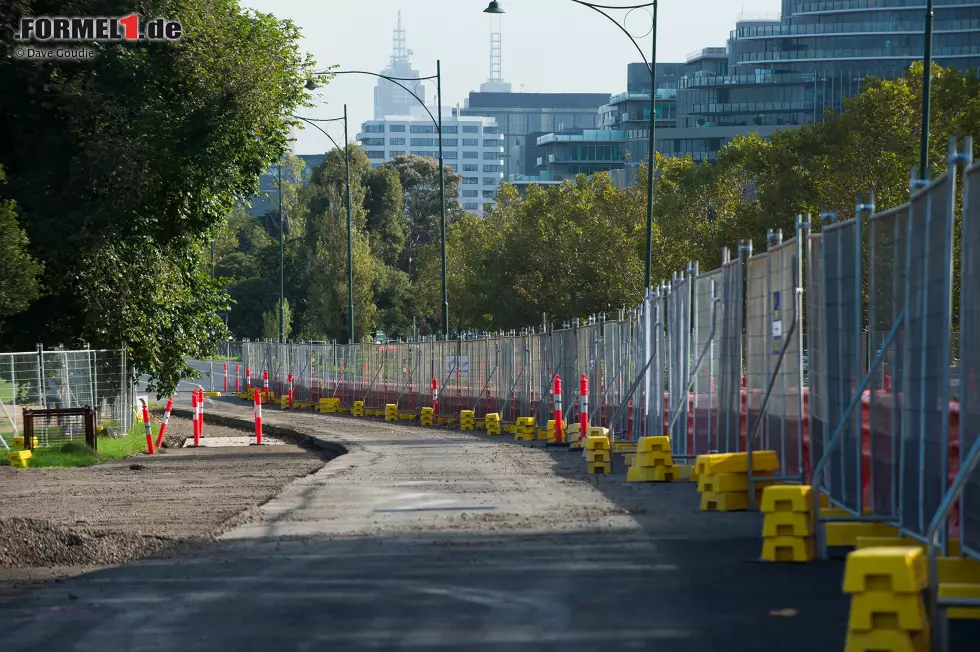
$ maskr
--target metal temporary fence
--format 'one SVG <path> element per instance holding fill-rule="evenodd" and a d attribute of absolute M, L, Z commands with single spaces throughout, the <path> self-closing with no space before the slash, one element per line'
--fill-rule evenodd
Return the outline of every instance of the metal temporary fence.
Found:
<path fill-rule="evenodd" d="M 98 425 L 111 434 L 127 434 L 133 425 L 132 394 L 125 351 L 111 350 L 46 350 L 39 346 L 38 351 L 19 353 L 0 353 L 0 437 L 9 444 L 9 437 L 23 435 L 23 414 L 25 409 L 41 410 L 46 409 L 94 407 L 98 413 Z"/>
<path fill-rule="evenodd" d="M 963 476 L 959 506 L 961 550 L 965 553 L 980 559 L 980 467 L 980 455 L 975 451 L 980 441 L 980 284 L 960 282 L 960 325 L 959 352 L 960 364 L 959 471 Z M 964 182 L 961 279 L 980 279 L 980 162 L 967 169 Z"/>
<path fill-rule="evenodd" d="M 803 427 L 804 393 L 802 373 L 802 231 L 807 226 L 799 221 L 794 237 L 784 242 L 781 231 L 770 232 L 767 237 L 767 251 L 754 255 L 750 254 L 746 262 L 746 320 L 745 324 L 746 378 L 746 449 L 775 451 L 779 459 L 781 480 L 801 483 L 804 478 L 803 451 Z"/>
<path fill-rule="evenodd" d="M 953 259 L 958 174 L 969 163 L 970 141 L 960 152 L 952 140 L 947 172 L 929 183 L 915 181 L 908 204 L 876 214 L 872 201 L 859 198 L 855 218 L 837 222 L 834 215 L 824 215 L 822 233 L 807 236 L 807 300 L 810 385 L 809 419 L 814 492 L 828 494 L 833 504 L 851 515 L 846 520 L 884 521 L 897 527 L 903 536 L 928 543 L 932 559 L 938 551 L 947 552 L 949 518 L 958 503 L 961 552 L 980 558 L 980 484 L 976 371 L 980 363 L 980 293 L 968 282 L 961 283 L 959 358 L 959 456 L 950 433 Z M 972 279 L 980 259 L 980 200 L 980 172 L 975 165 L 964 172 L 962 254 L 961 279 Z M 865 243 L 867 247 L 868 352 L 862 325 Z M 817 529 L 822 554 L 826 554 L 822 527 Z M 862 403 L 868 407 L 868 423 L 862 423 Z M 820 522 L 838 518 L 821 515 Z"/>

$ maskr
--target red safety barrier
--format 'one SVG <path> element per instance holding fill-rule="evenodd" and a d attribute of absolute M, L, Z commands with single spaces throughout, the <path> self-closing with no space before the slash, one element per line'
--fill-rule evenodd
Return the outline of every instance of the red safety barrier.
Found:
<path fill-rule="evenodd" d="M 228 364 L 226 360 L 223 364 L 223 391 L 226 392 L 228 391 Z"/>
<path fill-rule="evenodd" d="M 290 372 L 288 375 L 288 404 L 290 409 L 292 409 L 294 404 L 294 393 L 293 376 Z"/>
<path fill-rule="evenodd" d="M 155 452 L 153 437 L 150 422 L 150 417 L 147 405 L 144 402 L 142 409 L 142 415 L 146 437 L 147 447 L 147 453 L 154 456 Z"/>
<path fill-rule="evenodd" d="M 247 392 L 251 391 L 251 378 L 250 367 L 246 366 L 245 376 L 246 384 L 245 391 Z"/>
<path fill-rule="evenodd" d="M 254 419 L 255 423 L 256 445 L 262 445 L 262 423 L 261 400 L 261 396 L 258 389 L 256 389 L 253 396 L 254 404 Z"/>
<path fill-rule="evenodd" d="M 204 394 L 203 389 L 198 389 L 198 396 L 197 425 L 194 440 L 194 446 L 196 447 L 200 445 L 200 439 L 203 435 L 204 423 Z"/>
<path fill-rule="evenodd" d="M 173 398 L 170 397 L 166 405 L 158 435 L 157 434 L 156 447 L 157 449 L 161 448 L 164 440 L 173 406 Z"/>
<path fill-rule="evenodd" d="M 239 374 L 240 369 L 240 365 L 236 363 L 235 368 L 235 392 L 236 394 L 240 393 Z"/>
<path fill-rule="evenodd" d="M 588 436 L 589 423 L 588 386 L 588 376 L 583 372 L 580 379 L 580 432 L 579 439 L 584 438 Z"/>
<path fill-rule="evenodd" d="M 560 376 L 556 372 L 554 382 L 554 409 L 555 431 L 555 443 L 564 443 L 563 425 L 562 398 L 561 390 L 562 392 Z"/>
<path fill-rule="evenodd" d="M 269 396 L 269 375 L 268 370 L 263 370 L 263 395 L 267 400 Z"/>

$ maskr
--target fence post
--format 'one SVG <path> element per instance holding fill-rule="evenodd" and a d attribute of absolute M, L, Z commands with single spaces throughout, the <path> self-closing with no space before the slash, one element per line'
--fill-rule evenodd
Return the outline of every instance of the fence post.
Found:
<path fill-rule="evenodd" d="M 42 409 L 47 409 L 47 395 L 45 383 L 44 361 L 43 354 L 43 344 L 38 344 L 37 347 L 38 362 L 37 371 L 37 375 L 39 398 L 39 402 L 42 406 Z"/>

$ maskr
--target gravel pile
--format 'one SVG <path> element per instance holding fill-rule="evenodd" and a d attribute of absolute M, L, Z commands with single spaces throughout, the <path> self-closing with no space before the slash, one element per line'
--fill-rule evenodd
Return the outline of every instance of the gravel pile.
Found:
<path fill-rule="evenodd" d="M 44 567 L 49 566 L 106 566 L 124 563 L 169 548 L 173 542 L 165 538 L 103 532 L 82 532 L 41 520 L 15 517 L 0 519 L 0 568 Z"/>

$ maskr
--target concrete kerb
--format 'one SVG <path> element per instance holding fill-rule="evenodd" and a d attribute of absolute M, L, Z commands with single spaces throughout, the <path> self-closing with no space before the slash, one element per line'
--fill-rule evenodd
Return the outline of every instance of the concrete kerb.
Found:
<path fill-rule="evenodd" d="M 329 441 L 303 433 L 291 428 L 287 428 L 263 422 L 263 433 L 269 436 L 277 437 L 295 445 L 316 448 L 328 454 L 328 461 L 349 453 L 348 447 L 340 443 Z M 205 412 L 204 419 L 206 423 L 236 428 L 249 429 L 253 424 L 251 420 Z M 172 415 L 191 418 L 192 410 L 173 408 Z"/>

